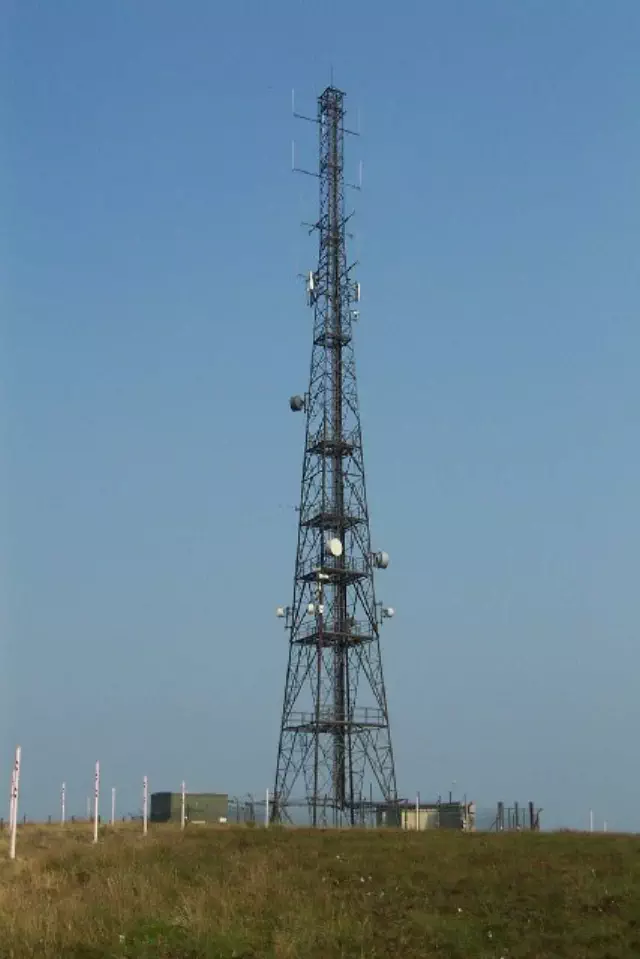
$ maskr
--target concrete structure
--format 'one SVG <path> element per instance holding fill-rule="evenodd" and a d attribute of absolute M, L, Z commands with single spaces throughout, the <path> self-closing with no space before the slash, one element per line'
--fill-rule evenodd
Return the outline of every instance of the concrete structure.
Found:
<path fill-rule="evenodd" d="M 417 809 L 415 803 L 403 802 L 397 808 L 397 814 L 395 810 L 379 808 L 377 815 L 377 823 L 378 827 L 393 826 L 406 830 L 453 829 L 465 831 L 475 831 L 476 809 L 475 803 L 469 803 L 465 804 L 460 802 L 442 803 L 421 803 Z"/>
<path fill-rule="evenodd" d="M 228 795 L 212 793 L 191 793 L 186 795 L 185 808 L 187 823 L 196 824 L 208 824 L 226 822 L 228 817 Z M 150 821 L 155 823 L 168 822 L 179 824 L 181 820 L 181 793 L 157 792 L 151 795 L 151 804 Z"/>
<path fill-rule="evenodd" d="M 405 830 L 424 830 L 438 828 L 439 824 L 437 807 L 427 806 L 421 804 L 417 810 L 415 806 L 405 807 L 400 810 L 400 827 Z"/>

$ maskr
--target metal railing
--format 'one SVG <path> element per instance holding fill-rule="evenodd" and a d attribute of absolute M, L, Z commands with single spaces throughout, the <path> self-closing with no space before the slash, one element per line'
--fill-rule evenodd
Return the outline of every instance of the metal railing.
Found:
<path fill-rule="evenodd" d="M 329 577 L 329 582 L 337 577 L 348 576 L 358 577 L 367 575 L 370 569 L 370 562 L 363 557 L 351 558 L 340 557 L 340 559 L 326 558 L 319 562 L 316 558 L 304 562 L 299 568 L 298 576 L 307 579 L 315 579 L 317 574 L 319 583 L 323 581 L 323 576 Z"/>
<path fill-rule="evenodd" d="M 370 623 L 363 621 L 352 622 L 344 624 L 344 628 L 336 629 L 330 621 L 325 621 L 323 627 L 323 631 L 329 638 L 333 636 L 339 636 L 348 639 L 351 637 L 355 640 L 368 639 L 373 639 L 374 635 Z M 302 622 L 295 631 L 294 638 L 300 640 L 307 639 L 318 634 L 318 627 L 317 622 L 313 619 L 309 618 Z"/>
<path fill-rule="evenodd" d="M 325 434 L 324 429 L 308 436 L 307 451 L 315 451 L 324 449 L 330 451 L 338 450 L 344 455 L 348 455 L 352 452 L 356 445 L 357 436 L 352 433 L 343 436 L 336 439 L 329 434 Z"/>
<path fill-rule="evenodd" d="M 334 707 L 323 707 L 318 711 L 291 712 L 287 718 L 286 726 L 290 729 L 298 729 L 306 727 L 314 728 L 318 725 L 327 727 L 354 726 L 371 727 L 375 728 L 387 726 L 387 721 L 383 711 L 375 707 L 357 707 L 343 717 L 337 716 Z"/>

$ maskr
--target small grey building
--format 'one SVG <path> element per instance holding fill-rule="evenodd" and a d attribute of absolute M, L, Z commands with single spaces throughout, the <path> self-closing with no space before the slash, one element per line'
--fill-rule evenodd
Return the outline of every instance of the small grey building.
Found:
<path fill-rule="evenodd" d="M 196 824 L 215 824 L 228 821 L 228 795 L 213 793 L 187 793 L 185 799 L 185 814 L 187 823 Z M 156 792 L 151 795 L 150 821 L 157 823 L 180 823 L 182 798 L 180 792 Z"/>

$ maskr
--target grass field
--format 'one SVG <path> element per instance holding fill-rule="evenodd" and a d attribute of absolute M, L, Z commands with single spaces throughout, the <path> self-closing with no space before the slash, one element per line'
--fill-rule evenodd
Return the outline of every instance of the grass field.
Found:
<path fill-rule="evenodd" d="M 183 834 L 170 827 L 155 827 L 145 839 L 136 828 L 103 829 L 98 848 L 90 843 L 90 828 L 25 827 L 20 831 L 17 862 L 6 859 L 6 834 L 0 841 L 0 953 L 2 959 L 30 957 L 41 959 L 175 959 L 265 957 L 276 959 L 318 959 L 379 957 L 475 959 L 555 959 L 559 957 L 606 959 L 640 956 L 640 839 L 610 835 L 542 834 L 467 835 L 454 833 L 319 832 L 230 828 L 190 828 Z"/>

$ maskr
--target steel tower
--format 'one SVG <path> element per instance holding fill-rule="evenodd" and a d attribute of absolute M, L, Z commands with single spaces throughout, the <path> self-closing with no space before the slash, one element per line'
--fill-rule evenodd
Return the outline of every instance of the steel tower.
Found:
<path fill-rule="evenodd" d="M 297 804 L 308 804 L 312 825 L 326 823 L 328 813 L 334 824 L 356 824 L 370 798 L 393 804 L 398 800 L 379 638 L 380 625 L 394 610 L 375 601 L 374 569 L 387 567 L 389 559 L 385 552 L 372 552 L 352 334 L 361 290 L 347 261 L 344 162 L 345 116 L 344 93 L 330 85 L 318 99 L 317 118 L 310 118 L 319 128 L 319 167 L 320 215 L 313 227 L 319 238 L 318 267 L 307 276 L 307 295 L 314 314 L 312 354 L 308 392 L 289 401 L 293 411 L 307 413 L 292 606 L 278 609 L 289 635 L 289 653 L 271 818 L 276 822 L 289 818 L 288 808 Z"/>

